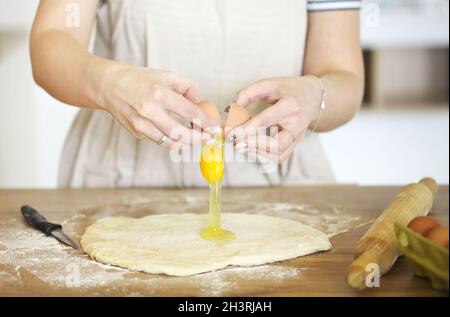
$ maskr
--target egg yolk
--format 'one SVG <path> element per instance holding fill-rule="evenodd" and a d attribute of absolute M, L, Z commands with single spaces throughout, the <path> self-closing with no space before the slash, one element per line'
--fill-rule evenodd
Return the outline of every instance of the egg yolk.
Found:
<path fill-rule="evenodd" d="M 209 184 L 214 184 L 222 181 L 224 169 L 223 136 L 217 136 L 211 144 L 206 144 L 203 148 L 201 154 L 200 165 L 201 171 L 203 176 Z"/>
<path fill-rule="evenodd" d="M 235 235 L 231 232 L 222 229 L 220 224 L 221 220 L 220 216 L 221 212 L 221 184 L 224 171 L 224 137 L 222 135 L 215 138 L 212 142 L 205 145 L 204 146 L 201 153 L 200 164 L 200 168 L 203 176 L 209 184 L 210 189 L 209 200 L 209 208 L 208 227 L 201 232 L 200 236 L 204 239 L 217 242 L 222 242 L 231 240 L 235 238 Z"/>

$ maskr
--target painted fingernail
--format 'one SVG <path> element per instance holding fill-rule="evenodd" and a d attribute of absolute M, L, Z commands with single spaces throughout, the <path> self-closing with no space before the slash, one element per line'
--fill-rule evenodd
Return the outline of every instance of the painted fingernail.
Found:
<path fill-rule="evenodd" d="M 237 138 L 235 134 L 233 134 L 231 135 L 226 138 L 226 142 L 230 143 L 234 143 L 234 142 Z"/>
<path fill-rule="evenodd" d="M 202 140 L 206 141 L 210 141 L 212 138 L 212 136 L 208 133 L 202 133 Z"/>
<path fill-rule="evenodd" d="M 238 149 L 238 153 L 243 154 L 249 152 L 249 148 L 246 147 Z"/>
<path fill-rule="evenodd" d="M 222 133 L 222 129 L 221 127 L 217 127 L 217 126 L 212 129 L 213 130 L 213 134 L 216 136 L 221 135 Z"/>

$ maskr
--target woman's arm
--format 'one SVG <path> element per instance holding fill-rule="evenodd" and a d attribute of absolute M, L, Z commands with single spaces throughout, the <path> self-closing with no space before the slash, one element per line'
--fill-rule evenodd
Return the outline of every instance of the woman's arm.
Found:
<path fill-rule="evenodd" d="M 309 13 L 308 18 L 308 32 L 304 68 L 304 75 L 314 75 L 320 78 L 326 91 L 326 108 L 321 115 L 316 131 L 328 131 L 336 128 L 350 120 L 360 107 L 362 99 L 364 86 L 364 72 L 359 29 L 359 11 L 335 11 L 333 12 L 325 12 Z"/>
<path fill-rule="evenodd" d="M 34 77 L 37 83 L 53 96 L 66 103 L 80 107 L 99 109 L 107 111 L 137 138 L 148 139 L 158 142 L 165 136 L 170 137 L 163 145 L 170 149 L 178 140 L 187 145 L 201 141 L 200 132 L 185 127 L 170 116 L 168 112 L 174 112 L 191 122 L 201 122 L 203 128 L 213 127 L 219 125 L 204 114 L 196 104 L 200 101 L 196 83 L 169 72 L 126 65 L 98 57 L 88 52 L 87 48 L 94 23 L 99 0 L 41 0 L 36 16 L 30 39 L 30 50 Z M 80 27 L 72 27 L 66 24 L 66 9 L 69 4 L 78 6 L 80 15 Z"/>
<path fill-rule="evenodd" d="M 114 62 L 98 58 L 87 51 L 92 28 L 95 22 L 96 11 L 100 0 L 42 0 L 39 5 L 31 33 L 30 40 L 30 50 L 33 73 L 36 82 L 50 94 L 63 102 L 81 107 L 96 108 L 104 108 L 104 102 L 100 92 L 104 91 L 101 86 L 105 82 L 104 78 L 114 67 L 118 67 Z M 80 22 L 79 28 L 66 25 L 66 18 L 69 13 L 65 10 L 71 3 L 79 6 Z"/>
<path fill-rule="evenodd" d="M 308 14 L 309 25 L 306 46 L 303 76 L 291 77 L 282 77 L 263 79 L 256 82 L 238 92 L 236 102 L 243 107 L 255 101 L 264 101 L 272 105 L 242 125 L 228 132 L 226 140 L 248 144 L 247 151 L 262 154 L 278 162 L 282 162 L 290 156 L 296 144 L 303 139 L 307 130 L 326 131 L 334 129 L 350 120 L 357 111 L 362 99 L 364 83 L 364 74 L 362 56 L 359 37 L 359 13 L 355 11 L 332 11 L 312 13 Z M 265 136 L 265 129 L 273 126 L 279 127 L 279 132 L 272 137 Z M 320 120 L 317 120 L 323 95 L 322 88 L 326 93 L 325 99 L 326 107 L 320 113 Z"/>

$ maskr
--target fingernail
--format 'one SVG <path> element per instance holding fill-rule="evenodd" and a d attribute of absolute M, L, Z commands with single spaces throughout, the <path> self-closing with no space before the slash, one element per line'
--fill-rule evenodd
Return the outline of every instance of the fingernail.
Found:
<path fill-rule="evenodd" d="M 250 150 L 250 149 L 247 144 L 242 145 L 244 146 L 238 147 L 236 144 L 236 146 L 238 153 L 244 154 L 245 153 L 249 152 Z"/>
<path fill-rule="evenodd" d="M 236 144 L 236 148 L 239 150 L 243 149 L 248 147 L 248 144 L 244 142 L 238 142 L 240 143 Z"/>
<path fill-rule="evenodd" d="M 217 136 L 222 134 L 222 128 L 220 127 L 215 126 L 217 127 L 213 127 L 213 133 L 216 137 Z"/>
<path fill-rule="evenodd" d="M 211 140 L 212 138 L 212 136 L 208 133 L 204 133 L 206 132 L 202 133 L 202 140 L 207 141 Z"/>
<path fill-rule="evenodd" d="M 234 142 L 236 139 L 237 138 L 235 134 L 233 134 L 231 135 L 226 138 L 226 142 L 230 143 L 234 143 Z"/>

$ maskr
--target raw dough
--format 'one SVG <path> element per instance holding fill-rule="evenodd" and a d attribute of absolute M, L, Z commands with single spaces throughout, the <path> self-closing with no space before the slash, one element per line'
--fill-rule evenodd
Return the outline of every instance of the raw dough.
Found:
<path fill-rule="evenodd" d="M 199 237 L 199 232 L 207 225 L 207 214 L 199 214 L 185 213 L 183 214 L 171 214 L 153 215 L 141 218 L 115 217 L 102 218 L 87 228 L 81 239 L 81 244 L 84 250 L 93 258 L 101 262 L 133 270 L 157 274 L 160 273 L 177 276 L 186 276 L 221 269 L 230 265 L 245 266 L 250 266 L 285 260 L 313 253 L 330 249 L 331 245 L 327 236 L 323 233 L 315 229 L 292 220 L 270 216 L 250 214 L 228 213 L 222 214 L 222 227 L 237 234 L 235 240 L 222 244 L 207 241 Z"/>

